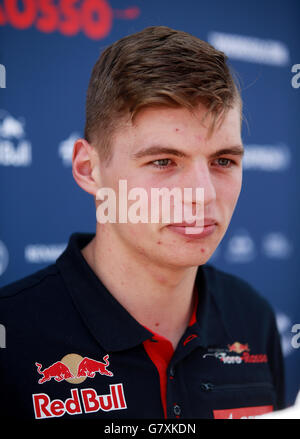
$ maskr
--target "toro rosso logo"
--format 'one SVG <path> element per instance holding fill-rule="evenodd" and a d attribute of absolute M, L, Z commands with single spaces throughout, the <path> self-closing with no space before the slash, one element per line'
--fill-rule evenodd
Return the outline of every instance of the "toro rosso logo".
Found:
<path fill-rule="evenodd" d="M 138 18 L 141 12 L 139 7 L 135 6 L 130 6 L 124 9 L 117 9 L 113 8 L 108 0 L 23 0 L 22 2 L 15 0 L 3 0 L 0 5 L 0 26 L 9 25 L 20 30 L 24 30 L 34 26 L 39 32 L 48 33 L 58 32 L 67 37 L 72 37 L 81 32 L 87 37 L 95 40 L 106 38 L 111 32 L 115 19 L 133 20 Z"/>
<path fill-rule="evenodd" d="M 110 364 L 109 360 L 109 355 L 105 355 L 103 358 L 104 362 L 95 360 L 87 357 L 82 358 L 80 355 L 74 354 L 67 354 L 60 362 L 59 360 L 43 370 L 41 364 L 36 362 L 37 372 L 42 376 L 37 383 L 42 384 L 53 379 L 58 382 L 65 380 L 71 383 L 79 383 L 85 380 L 85 377 L 94 378 L 97 373 L 111 377 L 113 376 L 113 373 L 107 369 Z"/>
<path fill-rule="evenodd" d="M 266 354 L 258 354 L 254 355 L 250 354 L 250 349 L 248 344 L 243 344 L 239 342 L 235 342 L 226 346 L 228 347 L 224 349 L 208 349 L 208 354 L 207 352 L 202 358 L 210 357 L 214 357 L 220 360 L 224 364 L 230 364 L 253 363 L 268 363 L 268 358 Z M 233 353 L 238 355 L 230 355 Z"/>

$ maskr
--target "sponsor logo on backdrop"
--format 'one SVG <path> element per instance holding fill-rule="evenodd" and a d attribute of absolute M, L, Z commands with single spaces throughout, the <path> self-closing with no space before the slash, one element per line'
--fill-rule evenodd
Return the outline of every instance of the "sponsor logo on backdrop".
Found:
<path fill-rule="evenodd" d="M 262 251 L 264 255 L 270 258 L 275 259 L 286 259 L 290 258 L 293 250 L 292 244 L 285 235 L 281 232 L 270 232 L 265 235 L 262 240 Z"/>
<path fill-rule="evenodd" d="M 255 248 L 255 244 L 248 231 L 244 230 L 240 230 L 235 232 L 235 234 L 230 237 L 228 241 L 227 247 L 224 256 L 226 261 L 234 263 L 247 263 L 255 259 L 257 253 Z"/>
<path fill-rule="evenodd" d="M 0 242 L 0 276 L 4 273 L 8 265 L 9 261 L 9 255 L 8 250 L 5 244 L 1 241 Z"/>
<path fill-rule="evenodd" d="M 6 69 L 4 65 L 2 64 L 0 64 L 0 88 L 6 88 Z"/>
<path fill-rule="evenodd" d="M 81 136 L 81 135 L 76 132 L 72 132 L 67 139 L 64 140 L 59 143 L 58 150 L 58 154 L 61 159 L 64 166 L 68 167 L 72 165 L 72 157 L 73 149 L 75 141 L 82 137 Z"/>
<path fill-rule="evenodd" d="M 62 244 L 28 244 L 25 248 L 24 254 L 26 262 L 31 263 L 50 263 L 55 261 L 62 253 L 65 249 L 67 245 L 66 242 Z"/>
<path fill-rule="evenodd" d="M 0 349 L 5 348 L 6 348 L 6 329 L 4 325 L 2 324 L 0 324 Z"/>
<path fill-rule="evenodd" d="M 245 153 L 243 159 L 243 170 L 258 170 L 270 172 L 283 171 L 289 169 L 291 162 L 291 154 L 290 149 L 287 145 L 283 144 L 273 145 L 257 145 L 245 145 Z"/>
<path fill-rule="evenodd" d="M 225 52 L 228 57 L 239 60 L 277 66 L 286 66 L 289 62 L 290 56 L 288 47 L 281 41 L 266 39 L 262 39 L 252 36 L 246 36 L 242 35 L 225 33 L 215 31 L 208 33 L 208 41 L 217 49 Z"/>
<path fill-rule="evenodd" d="M 294 64 L 291 69 L 292 73 L 297 73 L 292 77 L 291 82 L 292 87 L 298 89 L 300 86 L 300 64 Z"/>
<path fill-rule="evenodd" d="M 292 337 L 291 344 L 294 349 L 299 349 L 300 347 L 300 324 L 294 324 L 291 329 L 292 334 L 294 334 Z"/>
<path fill-rule="evenodd" d="M 253 238 L 252 238 L 247 230 L 236 230 L 228 240 L 227 245 L 223 254 L 226 262 L 235 263 L 248 263 L 255 259 L 257 255 L 256 245 Z M 266 257 L 272 259 L 282 260 L 291 258 L 293 251 L 293 245 L 283 232 L 269 232 L 262 237 L 261 244 L 261 253 Z"/>
<path fill-rule="evenodd" d="M 25 120 L 16 118 L 4 110 L 0 110 L 0 165 L 5 166 L 25 167 L 31 165 L 32 161 L 32 151 L 31 142 L 26 138 L 25 125 Z"/>
<path fill-rule="evenodd" d="M 39 31 L 47 34 L 57 32 L 65 36 L 71 37 L 83 32 L 86 37 L 97 40 L 107 37 L 110 33 L 114 23 L 114 19 L 129 20 L 135 20 L 140 14 L 140 9 L 135 6 L 128 6 L 123 9 L 113 9 L 108 0 L 79 0 L 75 1 L 65 0 L 59 0 L 55 2 L 24 0 L 22 2 L 7 0 L 0 6 L 0 26 L 9 25 L 16 29 L 23 30 L 34 27 Z"/>
<path fill-rule="evenodd" d="M 276 313 L 276 322 L 278 330 L 280 334 L 282 351 L 284 356 L 286 357 L 292 353 L 294 351 L 293 346 L 292 340 L 293 336 L 291 329 L 293 327 L 291 319 L 288 315 L 280 311 Z"/>

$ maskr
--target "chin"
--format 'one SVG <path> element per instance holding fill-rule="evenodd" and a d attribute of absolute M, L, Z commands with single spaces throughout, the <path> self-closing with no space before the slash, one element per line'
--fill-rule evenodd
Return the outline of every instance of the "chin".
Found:
<path fill-rule="evenodd" d="M 180 268 L 184 268 L 199 266 L 205 264 L 210 258 L 214 252 L 215 249 L 211 250 L 204 246 L 201 246 L 197 251 L 193 250 L 193 253 L 180 251 L 180 249 L 176 252 L 168 253 L 162 252 L 155 258 L 156 262 L 160 266 L 170 266 Z"/>

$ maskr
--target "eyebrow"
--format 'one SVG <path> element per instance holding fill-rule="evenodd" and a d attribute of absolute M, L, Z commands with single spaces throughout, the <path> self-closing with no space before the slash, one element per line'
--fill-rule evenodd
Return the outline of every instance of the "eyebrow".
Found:
<path fill-rule="evenodd" d="M 234 155 L 243 157 L 243 156 L 245 152 L 244 147 L 241 145 L 237 145 L 235 146 L 229 147 L 221 149 L 215 152 L 210 155 L 210 158 L 214 158 L 219 156 L 222 155 Z"/>
<path fill-rule="evenodd" d="M 176 149 L 171 147 L 166 147 L 158 146 L 154 145 L 143 149 L 131 155 L 131 157 L 136 160 L 145 157 L 149 156 L 153 156 L 161 154 L 170 154 L 179 157 L 188 157 L 188 155 L 182 151 Z M 236 145 L 229 147 L 223 148 L 214 152 L 210 154 L 209 158 L 214 158 L 218 157 L 222 155 L 235 155 L 243 157 L 244 153 L 244 149 L 242 145 Z"/>

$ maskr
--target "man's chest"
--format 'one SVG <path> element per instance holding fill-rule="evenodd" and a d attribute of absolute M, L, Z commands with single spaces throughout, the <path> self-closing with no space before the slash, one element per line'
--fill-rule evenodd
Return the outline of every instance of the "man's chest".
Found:
<path fill-rule="evenodd" d="M 159 361 L 154 363 L 142 345 L 128 351 L 108 353 L 100 350 L 85 350 L 61 353 L 61 349 L 49 356 L 49 350 L 24 359 L 17 365 L 10 359 L 11 364 L 7 364 L 6 379 L 6 413 L 19 411 L 20 416 L 39 420 L 46 418 L 51 419 L 64 417 L 121 419 L 128 418 L 163 418 L 165 414 L 169 418 L 205 418 L 251 416 L 270 411 L 276 407 L 276 397 L 272 382 L 267 355 L 263 352 L 250 352 L 246 345 L 232 344 L 223 348 L 195 348 L 183 358 L 174 355 L 168 365 L 159 368 Z"/>

